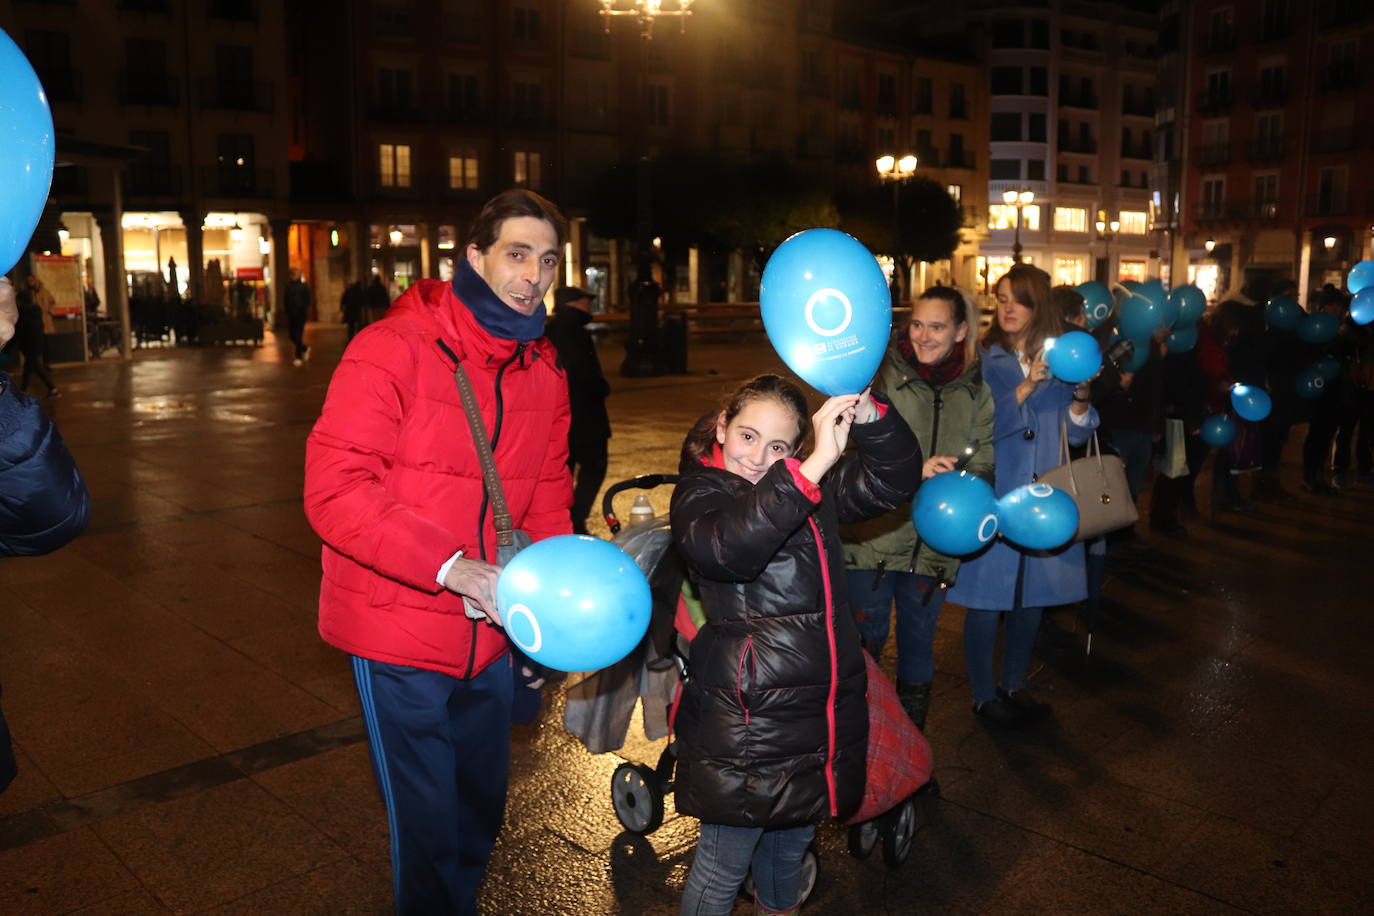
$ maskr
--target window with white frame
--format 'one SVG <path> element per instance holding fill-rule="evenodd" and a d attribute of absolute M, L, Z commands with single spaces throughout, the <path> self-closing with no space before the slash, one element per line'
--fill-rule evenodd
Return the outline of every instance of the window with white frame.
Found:
<path fill-rule="evenodd" d="M 450 153 L 448 160 L 448 185 L 450 189 L 459 190 L 477 190 L 480 186 L 479 160 L 475 152 L 471 150 L 461 150 Z"/>
<path fill-rule="evenodd" d="M 1003 204 L 990 204 L 989 209 L 989 230 L 1009 230 L 1016 228 L 1017 218 L 1017 206 Z M 1028 231 L 1039 231 L 1039 222 L 1040 208 L 1038 204 L 1033 204 L 1022 207 L 1022 220 L 1021 228 Z"/>
<path fill-rule="evenodd" d="M 1087 212 L 1086 208 L 1064 207 L 1055 207 L 1054 216 L 1054 227 L 1055 231 L 1078 232 L 1087 232 Z"/>
<path fill-rule="evenodd" d="M 1119 215 L 1121 234 L 1142 235 L 1147 234 L 1148 214 L 1144 211 L 1132 211 L 1122 210 Z"/>
<path fill-rule="evenodd" d="M 513 155 L 513 178 L 516 185 L 536 190 L 540 189 L 542 182 L 541 158 L 539 153 L 531 151 L 515 151 Z"/>
<path fill-rule="evenodd" d="M 410 188 L 412 180 L 411 159 L 411 146 L 403 144 L 382 143 L 378 147 L 378 162 L 380 186 L 391 188 Z"/>

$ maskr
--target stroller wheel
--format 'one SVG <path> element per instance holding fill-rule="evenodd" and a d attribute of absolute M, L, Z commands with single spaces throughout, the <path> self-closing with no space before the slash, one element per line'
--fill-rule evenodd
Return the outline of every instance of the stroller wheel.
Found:
<path fill-rule="evenodd" d="M 917 813 L 914 798 L 909 796 L 895 808 L 882 816 L 881 830 L 883 837 L 883 857 L 887 866 L 892 869 L 899 867 L 908 857 L 917 827 Z"/>
<path fill-rule="evenodd" d="M 622 763 L 613 773 L 611 788 L 611 797 L 614 810 L 619 821 L 628 832 L 640 835 L 647 835 L 661 826 L 664 816 L 664 796 L 653 770 L 647 766 L 628 763 Z"/>
<path fill-rule="evenodd" d="M 814 891 L 818 882 L 820 873 L 818 853 L 814 843 L 807 847 L 804 853 L 801 865 L 800 876 L 801 904 L 804 904 Z M 740 889 L 740 896 L 750 900 L 754 900 L 756 888 L 751 870 Z"/>
<path fill-rule="evenodd" d="M 848 850 L 851 856 L 861 860 L 867 858 L 877 846 L 880 837 L 879 822 L 875 819 L 850 826 L 848 830 Z"/>

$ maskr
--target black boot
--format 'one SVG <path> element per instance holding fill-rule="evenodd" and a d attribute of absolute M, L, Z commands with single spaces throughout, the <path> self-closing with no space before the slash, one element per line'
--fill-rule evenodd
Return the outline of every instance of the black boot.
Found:
<path fill-rule="evenodd" d="M 899 679 L 896 682 L 896 689 L 901 705 L 917 728 L 924 731 L 930 699 L 931 682 L 915 683 L 906 682 Z"/>

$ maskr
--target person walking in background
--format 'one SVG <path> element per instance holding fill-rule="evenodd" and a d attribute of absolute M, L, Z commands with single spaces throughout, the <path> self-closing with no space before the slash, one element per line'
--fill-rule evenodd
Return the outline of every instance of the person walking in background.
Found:
<path fill-rule="evenodd" d="M 14 338 L 23 358 L 23 367 L 19 387 L 21 391 L 27 391 L 31 379 L 35 374 L 46 385 L 48 397 L 58 397 L 60 393 L 55 384 L 48 359 L 48 336 L 54 324 L 51 309 L 53 302 L 52 294 L 44 288 L 35 276 L 29 275 L 23 289 L 15 292 L 18 314 L 18 323 Z"/>
<path fill-rule="evenodd" d="M 554 310 L 545 327 L 545 334 L 557 349 L 559 363 L 567 373 L 571 412 L 568 463 L 576 478 L 570 514 L 574 533 L 587 534 L 587 520 L 607 471 L 608 457 L 608 441 L 612 434 L 605 402 L 610 390 L 598 358 L 594 341 L 585 326 L 592 318 L 590 309 L 595 296 L 574 286 L 556 290 Z"/>
<path fill-rule="evenodd" d="M 369 324 L 381 320 L 390 308 L 391 299 L 379 273 L 373 273 L 371 280 L 366 290 L 366 314 L 365 323 Z"/>
<path fill-rule="evenodd" d="M 367 296 L 361 282 L 356 280 L 347 286 L 340 299 L 341 312 L 347 327 L 347 339 L 351 341 L 363 325 L 364 312 L 367 306 Z"/>
<path fill-rule="evenodd" d="M 1060 464 L 1060 429 L 1065 427 L 1070 445 L 1084 445 L 1098 424 L 1087 383 L 1070 384 L 1051 377 L 1044 356 L 1044 339 L 1062 333 L 1061 314 L 1051 302 L 1048 274 L 1030 265 L 1015 265 L 996 283 L 996 315 L 983 347 L 983 371 L 994 400 L 995 492 L 999 498 Z M 1087 595 L 1084 546 L 1076 541 L 1050 552 L 1026 551 L 1000 538 L 985 551 L 964 561 L 948 599 L 966 607 L 964 634 L 965 660 L 976 716 L 991 724 L 1005 728 L 1048 716 L 1050 707 L 1029 695 L 1025 683 L 1044 607 L 1082 601 Z M 1005 618 L 1005 640 L 1000 686 L 996 678 L 994 661 L 999 623 Z"/>
<path fill-rule="evenodd" d="M 297 269 L 291 269 L 291 280 L 285 289 L 285 307 L 290 337 L 294 348 L 293 366 L 301 366 L 310 356 L 310 348 L 305 345 L 303 337 L 310 307 L 313 302 L 313 296 L 309 286 L 304 282 L 301 272 Z"/>
<path fill-rule="evenodd" d="M 992 393 L 984 382 L 978 358 L 976 316 L 971 321 L 969 305 L 960 292 L 948 287 L 930 287 L 913 303 L 906 331 L 888 348 L 873 387 L 886 396 L 917 437 L 925 458 L 922 480 L 951 470 L 966 447 L 976 448 L 965 470 L 993 482 L 993 410 Z M 934 635 L 947 588 L 955 582 L 961 560 L 941 554 L 921 540 L 912 523 L 910 503 L 869 521 L 847 525 L 842 530 L 846 553 L 848 591 L 865 647 L 875 659 L 881 659 L 894 603 L 896 608 L 897 670 L 896 690 L 905 710 L 919 729 L 925 727 L 934 673 L 933 652 Z"/>
<path fill-rule="evenodd" d="M 1343 413 L 1345 393 L 1344 360 L 1340 351 L 1349 339 L 1338 337 L 1334 342 L 1325 345 L 1299 344 L 1306 365 L 1312 365 L 1331 355 L 1341 361 L 1341 371 L 1326 383 L 1318 397 L 1309 401 L 1310 416 L 1307 435 L 1303 444 L 1303 477 L 1305 488 L 1309 493 L 1334 496 L 1340 492 L 1332 483 L 1332 448 Z M 1346 310 L 1346 302 L 1342 293 L 1328 283 L 1317 296 L 1317 310 L 1341 319 Z"/>
<path fill-rule="evenodd" d="M 376 778 L 388 811 L 396 912 L 476 916 L 478 888 L 505 815 L 514 680 L 534 678 L 514 665 L 495 600 L 498 560 L 495 521 L 456 376 L 460 368 L 469 381 L 489 436 L 512 525 L 536 540 L 569 533 L 570 475 L 567 468 L 568 404 L 566 381 L 544 332 L 544 295 L 557 276 L 567 225 L 552 202 L 520 188 L 499 194 L 482 206 L 451 283 L 426 278 L 409 288 L 384 319 L 364 329 L 348 347 L 333 376 L 320 417 L 306 441 L 304 509 L 323 544 L 318 628 L 323 639 L 351 656 Z"/>

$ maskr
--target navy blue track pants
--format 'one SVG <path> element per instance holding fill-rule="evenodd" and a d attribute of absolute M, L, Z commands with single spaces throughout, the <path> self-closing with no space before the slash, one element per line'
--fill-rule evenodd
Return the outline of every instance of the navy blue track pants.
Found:
<path fill-rule="evenodd" d="M 392 665 L 355 656 L 353 666 L 368 734 L 372 763 L 388 814 L 396 910 L 397 914 L 477 914 L 477 892 L 503 819 L 508 777 L 513 680 L 508 657 L 497 660 L 472 680 L 463 680 L 425 669 Z"/>

